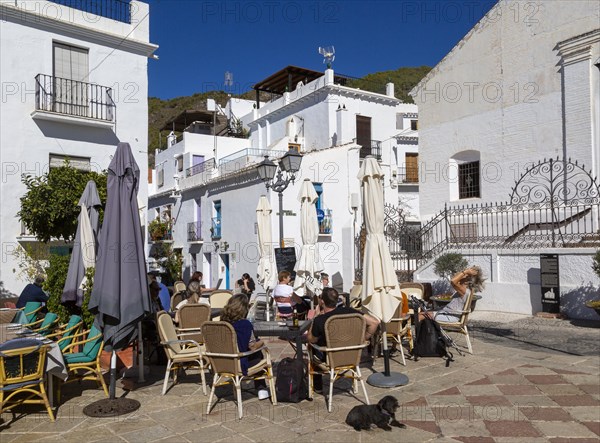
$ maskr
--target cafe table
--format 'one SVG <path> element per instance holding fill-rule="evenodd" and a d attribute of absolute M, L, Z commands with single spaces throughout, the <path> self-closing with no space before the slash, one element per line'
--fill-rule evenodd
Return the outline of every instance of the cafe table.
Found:
<path fill-rule="evenodd" d="M 8 341 L 19 338 L 26 338 L 39 340 L 49 347 L 46 356 L 46 365 L 45 369 L 46 379 L 48 386 L 47 392 L 50 405 L 54 408 L 53 395 L 54 391 L 53 386 L 53 378 L 57 377 L 64 381 L 68 378 L 68 373 L 66 365 L 63 358 L 62 352 L 57 343 L 38 334 L 31 334 L 28 328 L 23 328 L 21 324 L 9 323 L 7 324 L 0 324 L 0 345 Z"/>
<path fill-rule="evenodd" d="M 292 327 L 292 321 L 281 322 L 269 321 L 257 321 L 253 322 L 254 333 L 259 338 L 266 336 L 280 337 L 289 341 L 295 341 L 297 357 L 299 360 L 303 360 L 302 347 L 302 336 L 312 324 L 312 320 L 299 321 L 299 327 L 296 328 Z"/>

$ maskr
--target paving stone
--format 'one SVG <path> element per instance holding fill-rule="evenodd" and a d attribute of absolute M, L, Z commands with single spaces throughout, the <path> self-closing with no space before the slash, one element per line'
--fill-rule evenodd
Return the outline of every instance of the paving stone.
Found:
<path fill-rule="evenodd" d="M 567 383 L 565 379 L 559 375 L 525 375 L 525 378 L 530 382 L 536 385 L 561 384 Z"/>
<path fill-rule="evenodd" d="M 597 407 L 600 406 L 600 402 L 589 395 L 549 395 L 549 397 L 559 405 L 562 406 L 593 406 Z"/>
<path fill-rule="evenodd" d="M 568 438 L 579 437 L 588 438 L 595 437 L 595 434 L 582 424 L 573 422 L 561 422 L 539 421 L 532 424 L 544 435 L 548 437 L 570 437 Z"/>
<path fill-rule="evenodd" d="M 556 438 L 551 438 L 548 440 L 552 443 L 598 443 L 598 440 L 595 438 L 574 438 L 554 437 Z"/>
<path fill-rule="evenodd" d="M 473 405 L 482 406 L 492 406 L 496 407 L 507 406 L 513 406 L 510 402 L 506 397 L 499 395 L 475 395 L 473 396 L 467 396 L 466 398 L 469 403 Z"/>
<path fill-rule="evenodd" d="M 511 385 L 505 384 L 503 385 L 499 385 L 497 386 L 500 392 L 505 395 L 516 395 L 520 396 L 525 395 L 540 395 L 541 391 L 535 386 L 529 385 Z"/>
<path fill-rule="evenodd" d="M 556 395 L 584 395 L 585 393 L 576 386 L 572 384 L 550 384 L 546 385 L 539 385 L 538 388 L 540 391 L 549 396 Z"/>
<path fill-rule="evenodd" d="M 451 388 L 449 388 L 435 393 L 432 395 L 460 395 L 461 393 L 459 389 L 455 386 Z"/>
<path fill-rule="evenodd" d="M 407 426 L 413 427 L 433 434 L 439 434 L 441 433 L 440 429 L 438 425 L 435 421 L 413 420 L 401 420 Z"/>
<path fill-rule="evenodd" d="M 569 413 L 562 408 L 556 407 L 523 407 L 519 410 L 526 416 L 528 420 L 533 421 L 571 421 L 573 418 Z"/>
<path fill-rule="evenodd" d="M 517 407 L 523 407 L 534 406 L 538 407 L 547 406 L 558 406 L 558 404 L 545 395 L 539 395 L 529 396 L 525 395 L 521 396 L 507 395 L 504 397 Z"/>
<path fill-rule="evenodd" d="M 493 438 L 499 437 L 541 437 L 542 435 L 533 425 L 528 422 L 516 421 L 484 421 L 485 425 L 490 433 Z"/>
<path fill-rule="evenodd" d="M 585 384 L 581 385 L 577 385 L 577 388 L 589 394 L 600 394 L 600 384 Z"/>
<path fill-rule="evenodd" d="M 463 386 L 462 385 L 459 389 L 462 394 L 466 396 L 477 395 L 487 395 L 494 396 L 501 395 L 502 393 L 499 388 L 500 387 L 493 384 L 488 385 Z"/>
<path fill-rule="evenodd" d="M 438 421 L 438 425 L 441 431 L 442 435 L 449 437 L 463 436 L 468 437 L 487 437 L 491 436 L 489 431 L 482 420 L 442 420 L 444 419 Z"/>
<path fill-rule="evenodd" d="M 473 437 L 467 437 L 461 436 L 459 437 L 454 437 L 454 439 L 464 443 L 495 443 L 495 440 L 491 437 L 485 437 L 481 436 Z"/>
<path fill-rule="evenodd" d="M 162 425 L 158 425 L 139 430 L 133 431 L 126 433 L 121 433 L 120 437 L 124 439 L 128 442 L 149 442 L 163 439 L 167 437 L 172 437 L 176 436 L 176 432 Z"/>
<path fill-rule="evenodd" d="M 597 435 L 600 436 L 600 422 L 597 421 L 593 422 L 588 422 L 582 422 L 582 424 L 588 428 L 591 431 Z"/>

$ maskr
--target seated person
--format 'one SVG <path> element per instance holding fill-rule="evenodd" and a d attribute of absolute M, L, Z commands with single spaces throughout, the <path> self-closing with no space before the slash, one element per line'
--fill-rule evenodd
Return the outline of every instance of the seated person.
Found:
<path fill-rule="evenodd" d="M 352 308 L 338 305 L 339 293 L 333 288 L 329 287 L 324 289 L 320 298 L 319 307 L 321 313 L 314 317 L 312 325 L 308 332 L 307 342 L 326 347 L 325 322 L 331 317 L 337 315 L 357 313 L 363 315 L 366 321 L 365 341 L 369 340 L 373 334 L 377 331 L 380 321 L 376 318 L 368 314 L 365 314 Z M 320 375 L 314 375 L 315 391 L 322 391 L 322 379 Z M 313 355 L 324 362 L 324 355 L 315 349 Z"/>
<path fill-rule="evenodd" d="M 16 306 L 19 309 L 24 308 L 27 302 L 37 302 L 46 303 L 50 297 L 43 291 L 42 286 L 45 280 L 43 276 L 36 276 L 34 282 L 26 285 L 19 297 Z M 42 310 L 44 312 L 48 312 L 43 309 Z"/>
<path fill-rule="evenodd" d="M 203 304 L 210 305 L 208 298 L 201 298 L 201 291 L 200 282 L 196 280 L 193 280 L 188 284 L 186 298 L 175 306 L 175 315 L 174 319 L 177 324 L 180 320 L 179 315 L 179 310 L 188 303 L 193 304 Z"/>
<path fill-rule="evenodd" d="M 157 279 L 157 276 L 153 273 L 149 273 L 148 276 L 149 280 L 149 284 L 152 284 L 152 282 L 156 282 L 159 287 L 159 292 L 158 296 L 160 300 L 162 306 L 162 310 L 169 312 L 170 310 L 170 303 L 171 295 L 167 286 Z"/>
<path fill-rule="evenodd" d="M 466 297 L 471 291 L 475 292 L 479 292 L 483 289 L 485 280 L 483 277 L 481 268 L 476 265 L 454 275 L 451 280 L 451 284 L 455 291 L 450 302 L 440 310 L 433 312 L 423 312 L 419 313 L 419 321 L 426 317 L 437 321 L 448 322 L 459 322 L 464 308 Z"/>
<path fill-rule="evenodd" d="M 250 299 L 255 289 L 255 283 L 248 273 L 244 273 L 241 278 L 236 283 L 236 288 L 239 288 L 241 293 L 245 295 Z"/>
<path fill-rule="evenodd" d="M 293 309 L 296 308 L 297 313 L 302 314 L 306 313 L 310 308 L 310 304 L 293 292 L 293 288 L 290 284 L 291 278 L 291 273 L 285 270 L 278 273 L 278 279 L 279 283 L 275 287 L 272 295 L 277 305 L 277 309 L 280 314 L 284 316 L 289 316 L 293 313 Z"/>
<path fill-rule="evenodd" d="M 208 294 L 217 290 L 217 288 L 205 288 L 203 284 L 202 286 L 203 273 L 199 271 L 195 271 L 190 279 L 190 284 L 195 281 L 200 285 L 200 290 L 199 294 L 203 297 L 207 297 L 211 294 Z"/>
<path fill-rule="evenodd" d="M 246 319 L 249 308 L 248 297 L 243 294 L 236 294 L 231 297 L 223 309 L 221 315 L 221 320 L 230 323 L 233 327 L 236 333 L 239 352 L 245 352 L 259 348 L 263 345 L 262 341 L 255 337 L 252 323 Z M 247 375 L 248 368 L 253 366 L 260 362 L 263 357 L 262 352 L 259 351 L 239 360 L 243 374 Z M 264 379 L 254 380 L 255 388 L 258 392 L 258 396 L 259 400 L 268 399 L 270 395 Z"/>

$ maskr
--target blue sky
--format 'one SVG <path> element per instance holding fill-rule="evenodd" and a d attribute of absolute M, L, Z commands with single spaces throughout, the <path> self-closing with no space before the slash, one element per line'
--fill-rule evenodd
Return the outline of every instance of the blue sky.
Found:
<path fill-rule="evenodd" d="M 494 4 L 496 0 L 364 1 L 293 1 L 261 0 L 257 1 L 150 0 L 150 23 L 151 41 L 161 47 L 157 50 L 160 60 L 149 60 L 149 95 L 165 99 L 216 89 L 224 89 L 224 72 L 233 72 L 233 85 L 228 92 L 241 93 L 251 89 L 252 85 L 287 65 L 294 65 L 316 70 L 323 70 L 322 56 L 316 51 L 319 46 L 333 45 L 337 54 L 332 67 L 339 73 L 359 77 L 373 72 L 396 69 L 405 66 L 435 66 Z"/>

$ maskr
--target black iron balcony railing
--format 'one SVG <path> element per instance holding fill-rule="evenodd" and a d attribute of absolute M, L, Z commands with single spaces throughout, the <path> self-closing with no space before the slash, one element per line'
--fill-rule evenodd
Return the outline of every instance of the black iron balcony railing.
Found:
<path fill-rule="evenodd" d="M 129 24 L 131 23 L 131 0 L 49 0 L 52 2 L 85 12 L 117 21 Z"/>
<path fill-rule="evenodd" d="M 116 112 L 116 105 L 112 98 L 112 88 L 43 74 L 36 75 L 36 110 L 52 112 L 72 116 L 88 118 L 111 122 L 115 122 Z"/>
<path fill-rule="evenodd" d="M 366 157 L 370 155 L 374 157 L 379 160 L 381 159 L 381 141 L 375 140 L 370 140 L 370 144 L 366 145 L 361 145 L 359 156 L 361 159 Z"/>
<path fill-rule="evenodd" d="M 400 183 L 407 184 L 419 184 L 418 171 L 418 166 L 408 166 L 404 167 L 398 167 L 398 178 Z"/>
<path fill-rule="evenodd" d="M 196 221 L 198 222 L 194 222 L 188 223 L 187 235 L 187 239 L 189 243 L 190 242 L 202 241 L 201 228 L 201 221 Z"/>
<path fill-rule="evenodd" d="M 201 163 L 194 165 L 191 167 L 186 169 L 186 177 L 190 177 L 197 174 L 208 172 L 212 172 L 215 167 L 215 159 L 211 158 Z"/>

